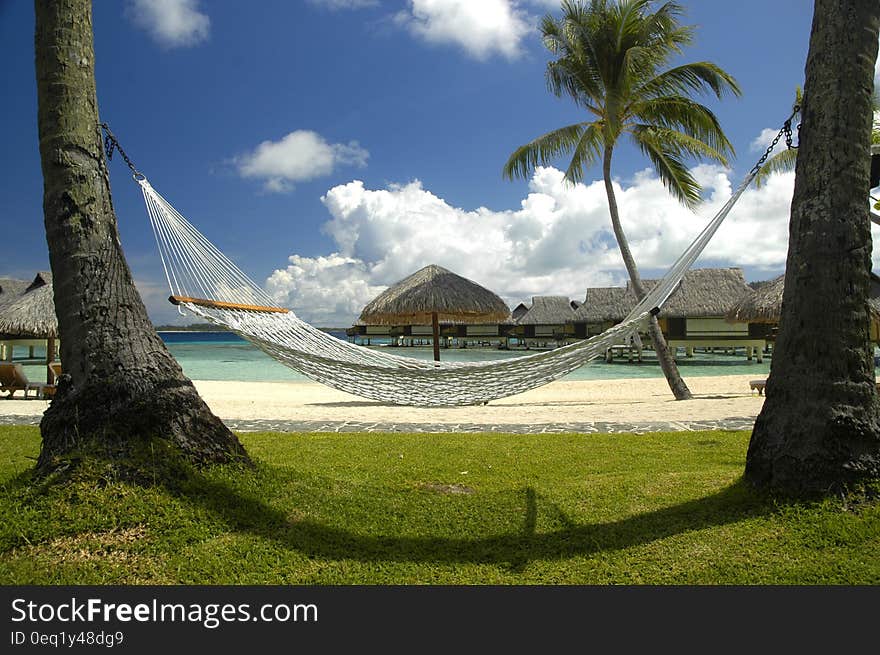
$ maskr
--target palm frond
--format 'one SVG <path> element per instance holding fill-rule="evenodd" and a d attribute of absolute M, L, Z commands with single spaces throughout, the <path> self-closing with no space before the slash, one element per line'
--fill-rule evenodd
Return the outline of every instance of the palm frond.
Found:
<path fill-rule="evenodd" d="M 659 145 L 663 150 L 680 158 L 708 159 L 716 161 L 725 166 L 729 164 L 723 154 L 702 140 L 684 132 L 655 125 L 631 125 L 630 132 L 636 145 L 643 139 L 647 139 Z"/>
<path fill-rule="evenodd" d="M 678 20 L 684 13 L 683 7 L 675 2 L 667 2 L 652 13 L 644 13 L 636 31 L 635 38 L 636 42 L 657 53 L 665 63 L 671 54 L 680 53 L 683 47 L 692 43 L 694 32 L 693 26 L 681 25 Z"/>
<path fill-rule="evenodd" d="M 720 158 L 713 155 L 712 158 L 725 165 L 727 164 L 726 157 L 734 154 L 734 148 L 724 133 L 719 121 L 713 112 L 705 106 L 685 96 L 677 95 L 636 101 L 628 109 L 628 113 L 639 122 L 679 131 L 703 142 L 710 148 L 720 154 Z"/>
<path fill-rule="evenodd" d="M 732 76 L 708 61 L 669 67 L 670 61 L 693 41 L 694 27 L 680 24 L 684 10 L 680 2 L 648 0 L 562 0 L 560 17 L 545 16 L 539 25 L 544 44 L 553 57 L 545 72 L 547 87 L 554 95 L 568 97 L 591 114 L 591 121 L 555 130 L 517 149 L 503 168 L 506 178 L 527 177 L 539 164 L 546 164 L 563 154 L 572 154 L 565 174 L 567 181 L 581 181 L 587 168 L 596 163 L 605 147 L 613 147 L 621 134 L 629 133 L 654 165 L 664 184 L 676 198 L 692 208 L 700 201 L 700 189 L 684 162 L 689 159 L 708 159 L 726 164 L 734 150 L 713 112 L 691 98 L 698 93 L 713 93 L 719 98 L 726 94 L 741 95 L 740 87 Z"/>
<path fill-rule="evenodd" d="M 542 22 L 541 31 L 545 46 L 559 56 L 556 60 L 548 63 L 545 75 L 548 88 L 557 98 L 567 94 L 577 103 L 583 105 L 588 102 L 602 97 L 605 86 L 596 47 L 592 40 L 590 29 L 580 23 L 584 20 L 582 12 L 576 9 L 573 15 L 566 14 L 562 19 L 557 20 L 550 16 L 545 16 Z"/>
<path fill-rule="evenodd" d="M 755 178 L 755 183 L 758 188 L 764 186 L 772 175 L 782 173 L 794 172 L 796 167 L 797 149 L 785 149 L 770 157 L 759 170 Z"/>
<path fill-rule="evenodd" d="M 605 144 L 602 134 L 602 126 L 600 122 L 587 125 L 575 149 L 571 160 L 564 176 L 566 180 L 572 183 L 582 182 L 584 176 L 584 172 L 598 160 Z"/>
<path fill-rule="evenodd" d="M 575 150 L 581 140 L 583 133 L 593 126 L 585 123 L 577 123 L 547 133 L 516 149 L 504 165 L 502 173 L 505 178 L 510 179 L 519 178 L 526 179 L 534 170 L 537 166 L 550 164 L 559 156 Z"/>
<path fill-rule="evenodd" d="M 735 79 L 718 66 L 709 62 L 694 62 L 675 67 L 667 70 L 644 82 L 635 92 L 637 96 L 645 98 L 658 97 L 669 95 L 683 95 L 694 92 L 703 93 L 711 90 L 719 99 L 727 92 L 739 97 L 743 93 Z"/>
<path fill-rule="evenodd" d="M 695 209 L 701 201 L 701 187 L 695 180 L 682 160 L 678 148 L 670 145 L 669 141 L 653 137 L 649 132 L 644 132 L 636 142 L 642 152 L 648 156 L 666 189 L 678 200 L 690 209 Z"/>

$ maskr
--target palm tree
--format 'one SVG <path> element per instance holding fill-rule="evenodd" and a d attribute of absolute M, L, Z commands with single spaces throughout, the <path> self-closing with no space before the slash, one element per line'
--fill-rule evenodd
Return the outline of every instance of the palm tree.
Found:
<path fill-rule="evenodd" d="M 39 145 L 44 183 L 44 222 L 52 272 L 64 370 L 55 397 L 41 420 L 42 445 L 37 467 L 45 473 L 80 460 L 73 453 L 91 453 L 111 460 L 115 470 L 137 478 L 149 471 L 154 481 L 157 467 L 176 468 L 177 460 L 205 463 L 250 461 L 239 440 L 209 409 L 153 328 L 123 253 L 111 196 L 97 108 L 91 0 L 42 0 L 35 3 L 35 64 L 37 83 Z"/>
<path fill-rule="evenodd" d="M 782 310 L 764 404 L 753 429 L 746 459 L 745 478 L 764 489 L 805 495 L 839 493 L 880 478 L 880 403 L 876 392 L 869 303 L 872 240 L 865 197 L 870 179 L 871 87 L 880 31 L 880 3 L 816 0 L 805 72 L 803 123 L 796 165 Z"/>
<path fill-rule="evenodd" d="M 719 99 L 726 91 L 739 95 L 739 86 L 731 76 L 711 62 L 695 62 L 667 68 L 669 61 L 693 40 L 693 27 L 678 24 L 683 10 L 676 2 L 667 2 L 651 13 L 649 0 L 592 0 L 588 2 L 563 0 L 561 19 L 545 16 L 540 26 L 544 44 L 556 59 L 547 64 L 546 77 L 549 90 L 559 97 L 568 96 L 589 114 L 588 120 L 552 131 L 515 150 L 503 168 L 505 178 L 526 178 L 536 166 L 551 163 L 557 156 L 572 153 L 564 178 L 572 183 L 582 180 L 585 169 L 601 160 L 613 231 L 634 291 L 640 300 L 646 294 L 622 226 L 612 182 L 611 163 L 617 141 L 625 135 L 649 158 L 667 190 L 690 209 L 699 205 L 701 188 L 685 165 L 685 158 L 704 158 L 725 164 L 733 149 L 713 112 L 691 98 L 694 93 L 713 92 Z M 656 318 L 652 317 L 648 328 L 661 366 L 676 399 L 690 399 L 690 391 L 681 378 Z"/>

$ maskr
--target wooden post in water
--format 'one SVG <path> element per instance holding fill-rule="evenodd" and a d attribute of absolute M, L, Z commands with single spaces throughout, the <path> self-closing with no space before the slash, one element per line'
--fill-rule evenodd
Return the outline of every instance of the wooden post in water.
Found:
<path fill-rule="evenodd" d="M 433 347 L 433 353 L 434 361 L 440 361 L 439 342 L 440 333 L 439 328 L 439 321 L 438 314 L 436 311 L 432 313 Z"/>

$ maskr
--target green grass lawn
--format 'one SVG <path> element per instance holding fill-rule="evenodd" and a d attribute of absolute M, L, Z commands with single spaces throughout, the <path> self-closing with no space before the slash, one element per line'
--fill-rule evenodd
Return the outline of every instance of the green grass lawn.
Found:
<path fill-rule="evenodd" d="M 880 584 L 880 503 L 837 500 L 789 504 L 757 494 L 741 481 L 749 434 L 742 432 L 653 433 L 645 435 L 363 434 L 241 434 L 241 439 L 258 464 L 254 471 L 221 466 L 195 475 L 174 488 L 132 485 L 84 473 L 61 485 L 34 485 L 30 472 L 40 445 L 37 427 L 0 427 L 0 584 L 864 584 Z"/>

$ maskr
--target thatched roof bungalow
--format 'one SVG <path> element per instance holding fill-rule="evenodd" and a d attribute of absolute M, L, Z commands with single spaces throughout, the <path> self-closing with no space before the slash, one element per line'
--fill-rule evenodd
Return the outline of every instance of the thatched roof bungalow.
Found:
<path fill-rule="evenodd" d="M 747 333 L 748 329 L 730 324 L 725 319 L 731 308 L 744 297 L 754 293 L 747 284 L 741 268 L 706 268 L 687 271 L 678 287 L 660 309 L 658 317 L 667 336 L 674 338 L 692 338 Z M 584 302 L 574 314 L 573 323 L 587 325 L 587 334 L 597 333 L 624 319 L 638 302 L 629 282 L 626 287 L 592 288 L 587 290 Z M 657 280 L 642 280 L 648 290 L 657 284 Z"/>
<path fill-rule="evenodd" d="M 511 319 L 515 322 L 520 318 L 527 313 L 529 308 L 525 304 L 525 303 L 520 302 L 514 309 L 511 313 Z"/>
<path fill-rule="evenodd" d="M 15 299 L 0 306 L 0 339 L 55 339 L 58 335 L 58 324 L 55 312 L 51 272 L 38 272 L 33 280 Z"/>
<path fill-rule="evenodd" d="M 439 342 L 441 337 L 454 336 L 496 336 L 500 334 L 499 326 L 509 321 L 511 313 L 509 307 L 497 294 L 474 282 L 437 265 L 431 264 L 419 270 L 388 288 L 364 307 L 359 318 L 367 334 L 378 326 L 403 326 L 402 334 L 406 336 L 432 336 L 435 360 L 439 360 Z M 461 326 L 451 332 L 440 328 L 441 324 Z"/>
<path fill-rule="evenodd" d="M 573 322 L 580 323 L 599 324 L 606 323 L 613 324 L 622 321 L 628 312 L 634 307 L 636 300 L 628 285 L 627 287 L 610 287 L 588 288 L 585 295 L 585 299 L 574 313 Z"/>
<path fill-rule="evenodd" d="M 30 283 L 26 280 L 22 280 L 14 278 L 4 277 L 0 277 L 0 311 L 5 306 L 15 301 L 28 287 Z"/>
<path fill-rule="evenodd" d="M 784 287 L 784 274 L 774 279 L 755 286 L 752 294 L 746 295 L 729 310 L 727 316 L 728 320 L 735 322 L 774 324 L 778 323 L 781 310 L 782 298 Z"/>
<path fill-rule="evenodd" d="M 659 318 L 718 317 L 724 317 L 732 306 L 753 292 L 745 281 L 741 268 L 707 268 L 688 271 L 675 291 L 661 308 Z M 630 281 L 625 287 L 588 288 L 584 300 L 576 312 L 575 320 L 589 322 L 620 322 L 635 307 L 637 300 Z M 644 288 L 650 289 L 657 284 L 657 280 L 643 280 Z"/>
<path fill-rule="evenodd" d="M 734 322 L 765 325 L 772 329 L 778 326 L 781 314 L 785 278 L 784 274 L 773 279 L 757 285 L 752 294 L 745 296 L 727 312 L 727 320 Z M 871 276 L 868 302 L 872 311 L 871 340 L 876 342 L 880 341 L 880 277 L 872 272 Z"/>
<path fill-rule="evenodd" d="M 531 305 L 526 312 L 519 316 L 516 320 L 518 335 L 527 338 L 563 338 L 570 333 L 574 312 L 569 298 L 564 296 L 533 296 Z"/>
<path fill-rule="evenodd" d="M 25 283 L 24 287 L 15 299 L 0 305 L 0 358 L 12 360 L 14 346 L 22 346 L 30 348 L 30 357 L 34 357 L 34 347 L 45 341 L 46 348 L 47 382 L 52 385 L 55 381 L 55 373 L 49 364 L 55 361 L 57 347 L 58 325 L 54 303 L 52 276 L 50 272 L 43 271 L 38 273 L 30 284 Z M 15 288 L 11 284 L 8 288 Z"/>
<path fill-rule="evenodd" d="M 661 309 L 659 318 L 683 318 L 706 317 L 722 318 L 726 316 L 731 307 L 753 291 L 745 281 L 741 268 L 707 268 L 688 271 L 680 284 Z M 650 281 L 650 286 L 655 285 L 656 281 Z"/>
<path fill-rule="evenodd" d="M 476 283 L 437 265 L 430 265 L 423 268 L 391 286 L 366 305 L 361 313 L 360 318 L 364 323 L 373 325 L 430 324 L 435 317 L 441 322 L 460 322 L 481 323 L 506 320 L 510 314 L 509 308 L 499 296 Z"/>
<path fill-rule="evenodd" d="M 563 296 L 534 296 L 529 310 L 517 319 L 518 325 L 563 325 L 572 319 L 574 312 L 568 298 Z"/>

